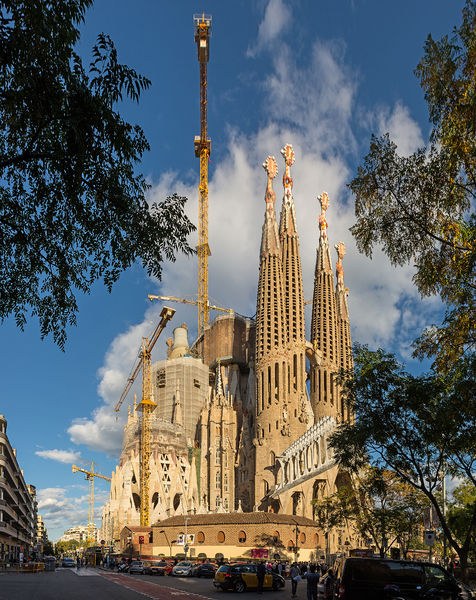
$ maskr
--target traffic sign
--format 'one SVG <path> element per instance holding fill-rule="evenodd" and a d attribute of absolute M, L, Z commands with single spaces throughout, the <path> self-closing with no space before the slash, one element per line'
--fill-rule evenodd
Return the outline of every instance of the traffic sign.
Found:
<path fill-rule="evenodd" d="M 424 540 L 425 544 L 429 546 L 433 546 L 435 542 L 435 531 L 431 530 L 426 530 L 424 533 Z"/>

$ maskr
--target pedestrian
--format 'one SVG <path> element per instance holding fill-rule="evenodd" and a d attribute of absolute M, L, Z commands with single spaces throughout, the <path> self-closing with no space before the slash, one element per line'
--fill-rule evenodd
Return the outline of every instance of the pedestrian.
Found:
<path fill-rule="evenodd" d="M 81 560 L 79 556 L 77 556 L 76 564 L 76 568 L 79 569 L 81 566 Z"/>
<path fill-rule="evenodd" d="M 318 584 L 319 576 L 316 572 L 316 564 L 311 564 L 308 571 L 303 575 L 303 579 L 307 579 L 307 600 L 317 600 Z"/>
<path fill-rule="evenodd" d="M 257 567 L 258 590 L 258 594 L 262 595 L 265 575 L 267 570 L 265 565 L 263 561 L 260 561 Z"/>
<path fill-rule="evenodd" d="M 291 567 L 290 572 L 292 591 L 292 598 L 296 598 L 297 587 L 298 583 L 301 579 L 300 572 L 300 570 L 297 564 L 298 563 L 293 563 Z"/>
<path fill-rule="evenodd" d="M 334 596 L 334 584 L 335 580 L 333 568 L 329 568 L 326 573 L 326 575 L 323 581 L 324 587 L 324 600 L 331 600 Z"/>
<path fill-rule="evenodd" d="M 277 566 L 277 570 L 279 575 L 282 575 L 283 566 L 281 562 L 279 562 Z"/>

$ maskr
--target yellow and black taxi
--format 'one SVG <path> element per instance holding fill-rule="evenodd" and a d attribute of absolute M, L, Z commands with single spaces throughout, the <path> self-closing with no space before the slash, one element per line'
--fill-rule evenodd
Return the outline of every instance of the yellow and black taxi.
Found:
<path fill-rule="evenodd" d="M 215 574 L 214 585 L 217 589 L 230 590 L 241 593 L 249 589 L 256 589 L 258 586 L 257 565 L 250 563 L 241 564 L 222 565 Z M 264 578 L 263 589 L 279 590 L 285 586 L 285 581 L 283 577 L 278 574 L 268 570 Z"/>

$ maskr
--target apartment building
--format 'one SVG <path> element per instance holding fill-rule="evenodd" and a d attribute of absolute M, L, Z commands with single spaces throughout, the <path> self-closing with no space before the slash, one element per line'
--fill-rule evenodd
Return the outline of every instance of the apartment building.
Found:
<path fill-rule="evenodd" d="M 4 416 L 0 414 L 0 562 L 14 562 L 19 560 L 21 553 L 25 559 L 30 553 L 36 537 L 36 516 L 35 501 L 32 497 L 25 481 L 17 460 L 16 451 L 12 447 L 7 436 L 7 421 Z"/>

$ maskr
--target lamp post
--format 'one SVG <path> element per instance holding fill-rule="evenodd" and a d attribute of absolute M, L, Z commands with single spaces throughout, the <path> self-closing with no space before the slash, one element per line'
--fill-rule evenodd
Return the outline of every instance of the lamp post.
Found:
<path fill-rule="evenodd" d="M 299 554 L 298 539 L 298 535 L 300 531 L 297 524 L 295 526 L 295 545 L 294 550 L 295 550 L 294 554 L 295 554 L 294 562 L 297 562 L 298 552 Z"/>
<path fill-rule="evenodd" d="M 169 547 L 169 555 L 171 559 L 171 545 L 169 541 L 168 537 L 165 530 L 162 530 L 158 533 L 164 534 L 168 545 Z"/>
<path fill-rule="evenodd" d="M 187 560 L 188 546 L 188 522 L 190 519 L 190 517 L 185 517 L 184 522 L 185 520 L 185 543 L 184 548 L 185 556 L 185 560 Z"/>
<path fill-rule="evenodd" d="M 132 545 L 131 540 L 132 542 L 132 536 L 130 535 L 128 535 L 127 538 L 129 550 L 130 556 L 132 560 Z"/>

